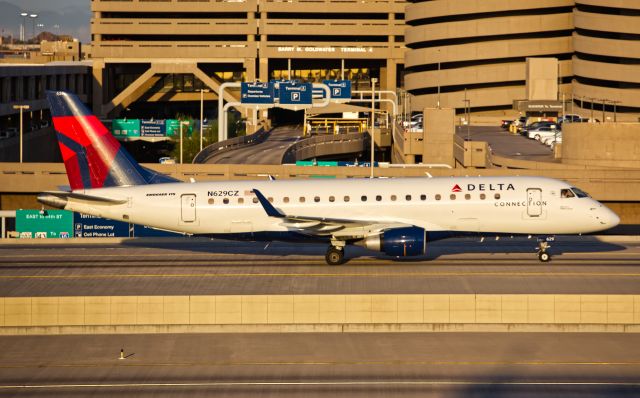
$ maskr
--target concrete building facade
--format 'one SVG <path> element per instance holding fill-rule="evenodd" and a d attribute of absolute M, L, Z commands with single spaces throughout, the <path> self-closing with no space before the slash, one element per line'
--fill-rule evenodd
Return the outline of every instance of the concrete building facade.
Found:
<path fill-rule="evenodd" d="M 405 38 L 407 45 L 405 87 L 413 95 L 412 106 L 414 110 L 440 105 L 455 108 L 461 113 L 467 99 L 474 114 L 502 115 L 512 113 L 513 100 L 527 99 L 526 84 L 526 59 L 532 57 L 558 58 L 558 100 L 565 99 L 568 112 L 588 114 L 591 107 L 601 110 L 604 101 L 606 112 L 613 112 L 614 100 L 619 114 L 637 115 L 640 111 L 638 89 L 640 80 L 640 3 L 636 0 L 463 0 L 449 0 L 429 1 L 411 0 L 406 9 L 407 28 Z"/>
<path fill-rule="evenodd" d="M 94 111 L 104 117 L 116 115 L 135 101 L 180 101 L 199 100 L 200 89 L 209 89 L 206 99 L 216 99 L 220 84 L 229 81 L 245 81 L 293 78 L 305 81 L 318 81 L 343 77 L 355 81 L 356 89 L 368 87 L 371 76 L 379 78 L 384 89 L 396 90 L 404 59 L 404 0 L 293 0 L 289 1 L 271 0 L 260 1 L 254 0 L 173 0 L 153 1 L 131 0 L 114 1 L 94 0 L 92 4 L 92 48 L 94 88 L 93 101 Z M 230 94 L 227 100 L 235 100 Z"/>

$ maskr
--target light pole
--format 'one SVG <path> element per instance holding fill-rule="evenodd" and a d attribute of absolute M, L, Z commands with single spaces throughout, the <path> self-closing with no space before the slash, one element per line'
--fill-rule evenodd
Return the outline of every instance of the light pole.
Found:
<path fill-rule="evenodd" d="M 21 38 L 23 45 L 23 49 L 24 55 L 26 58 L 26 18 L 29 14 L 26 12 L 21 12 L 20 15 L 22 17 L 21 34 Z"/>
<path fill-rule="evenodd" d="M 371 160 L 370 158 L 371 166 L 370 164 L 371 169 L 370 178 L 374 179 L 374 161 L 375 145 L 374 141 L 375 133 L 375 85 L 377 81 L 377 78 L 371 78 L 371 93 L 372 97 L 371 104 L 371 123 L 370 134 L 371 144 L 370 148 L 371 152 Z"/>
<path fill-rule="evenodd" d="M 189 122 L 187 121 L 180 121 L 179 129 L 180 133 L 180 163 L 182 166 L 183 162 L 183 130 L 182 126 L 185 125 L 189 126 Z"/>
<path fill-rule="evenodd" d="M 38 16 L 38 14 L 33 13 L 28 15 L 30 16 L 28 17 L 32 18 L 33 22 L 32 33 L 32 37 L 34 40 L 35 42 L 35 32 L 36 20 Z"/>
<path fill-rule="evenodd" d="M 20 127 L 19 132 L 20 137 L 19 140 L 19 160 L 21 164 L 23 161 L 23 110 L 27 110 L 31 107 L 28 105 L 15 105 L 14 104 L 13 109 L 19 110 L 20 117 L 19 118 Z"/>
<path fill-rule="evenodd" d="M 201 89 L 200 92 L 201 93 L 200 100 L 200 151 L 204 150 L 203 149 L 203 111 L 204 93 L 207 92 L 208 94 L 209 90 L 207 89 Z"/>

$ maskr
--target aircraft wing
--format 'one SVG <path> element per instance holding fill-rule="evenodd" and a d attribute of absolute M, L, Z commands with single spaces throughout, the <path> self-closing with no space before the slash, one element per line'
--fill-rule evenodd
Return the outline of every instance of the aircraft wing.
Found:
<path fill-rule="evenodd" d="M 255 189 L 253 191 L 268 216 L 281 219 L 283 226 L 297 230 L 297 232 L 313 236 L 331 236 L 336 239 L 343 240 L 351 240 L 360 239 L 368 236 L 377 235 L 388 229 L 412 226 L 405 223 L 396 223 L 384 221 L 348 219 L 321 217 L 288 215 L 283 213 L 274 207 L 264 195 L 259 190 Z"/>

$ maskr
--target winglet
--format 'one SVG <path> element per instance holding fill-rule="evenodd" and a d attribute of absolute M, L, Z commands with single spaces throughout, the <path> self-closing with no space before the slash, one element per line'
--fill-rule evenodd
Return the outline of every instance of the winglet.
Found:
<path fill-rule="evenodd" d="M 260 191 L 254 188 L 253 191 L 262 206 L 269 217 L 285 218 L 285 215 L 278 211 Z"/>

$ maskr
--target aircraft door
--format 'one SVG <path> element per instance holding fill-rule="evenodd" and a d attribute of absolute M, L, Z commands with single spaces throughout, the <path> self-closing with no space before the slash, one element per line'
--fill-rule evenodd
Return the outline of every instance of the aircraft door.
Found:
<path fill-rule="evenodd" d="M 181 196 L 181 222 L 196 222 L 196 194 L 185 194 Z"/>
<path fill-rule="evenodd" d="M 527 212 L 528 216 L 533 217 L 540 217 L 542 214 L 542 196 L 541 194 L 542 190 L 538 188 L 528 188 L 527 191 Z"/>

